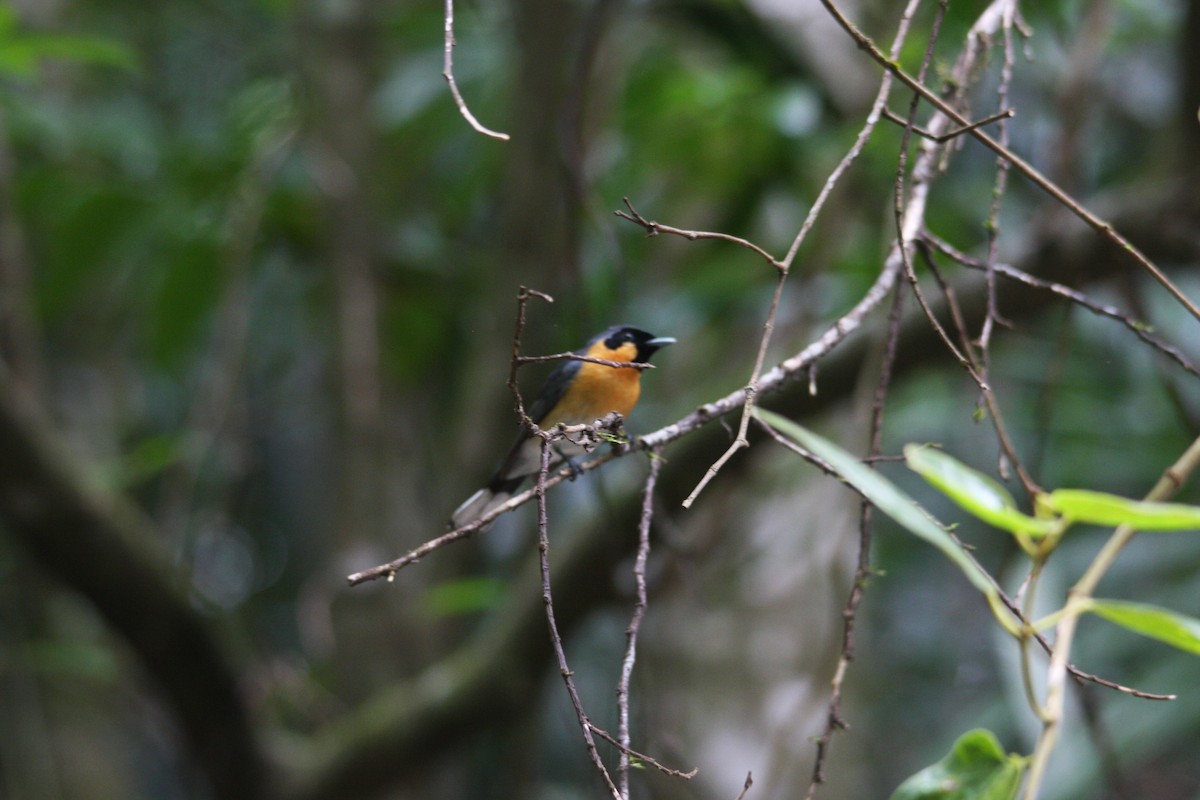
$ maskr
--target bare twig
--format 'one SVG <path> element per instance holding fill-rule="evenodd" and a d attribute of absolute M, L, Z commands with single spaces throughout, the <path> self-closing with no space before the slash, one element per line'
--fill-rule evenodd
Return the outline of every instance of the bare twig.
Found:
<path fill-rule="evenodd" d="M 549 560 L 548 526 L 545 497 L 551 454 L 550 442 L 544 438 L 541 449 L 541 461 L 535 489 L 537 495 L 539 560 L 541 571 L 541 587 L 547 622 L 558 665 L 577 717 L 590 758 L 603 779 L 614 800 L 623 800 L 600 756 L 596 746 L 590 721 L 583 707 L 569 667 L 555 618 L 552 597 Z"/>
<path fill-rule="evenodd" d="M 988 385 L 983 375 L 978 372 L 974 364 L 974 358 L 966 354 L 955 345 L 941 323 L 933 312 L 920 287 L 919 281 L 912 267 L 911 260 L 906 260 L 906 266 L 905 275 L 920 306 L 931 326 L 955 360 L 968 374 L 982 392 L 988 392 Z"/>
<path fill-rule="evenodd" d="M 646 219 L 634 207 L 627 196 L 622 199 L 629 211 L 615 210 L 615 215 L 635 223 L 646 230 L 648 236 L 655 236 L 663 233 L 675 235 L 691 240 L 712 239 L 729 242 L 748 249 L 757 254 L 778 270 L 786 272 L 786 267 L 761 247 L 743 238 L 724 233 L 681 229 Z"/>
<path fill-rule="evenodd" d="M 853 584 L 843 612 L 844 625 L 840 653 L 832 680 L 824 728 L 817 740 L 812 773 L 804 800 L 811 800 L 825 780 L 825 763 L 834 732 L 847 726 L 841 712 L 841 696 L 847 670 L 854 656 L 854 632 L 856 616 L 870 569 L 871 507 L 864 497 L 861 509 L 859 547 Z M 917 100 L 914 96 L 905 125 L 895 183 L 894 208 L 897 235 L 893 251 L 899 261 L 897 269 L 912 275 L 909 242 L 919 229 L 912 221 L 923 216 L 925 191 L 932 173 L 923 169 L 914 171 L 914 188 L 910 197 L 906 198 L 905 179 L 908 144 L 917 108 Z M 897 288 L 889 318 L 888 336 L 883 365 L 873 404 L 871 443 L 868 456 L 877 456 L 881 440 L 883 405 L 895 356 L 903 293 Z M 936 15 L 921 71 L 928 67 L 946 7 L 943 0 Z M 905 10 L 899 34 L 892 47 L 893 56 L 898 53 L 903 33 L 917 6 L 915 0 Z M 933 159 L 937 144 L 926 143 L 921 156 L 922 163 Z M 886 94 L 881 94 L 878 112 L 886 112 Z M 906 206 L 905 199 L 916 200 L 915 206 Z"/>
<path fill-rule="evenodd" d="M 682 503 L 684 508 L 689 508 L 706 485 L 714 478 L 721 468 L 739 450 L 749 446 L 747 435 L 750 416 L 758 389 L 757 384 L 775 323 L 782 293 L 787 274 L 786 270 L 781 270 L 778 274 L 770 308 L 768 312 L 750 380 L 744 390 L 745 398 L 737 435 L 729 447 L 707 470 L 697 485 Z"/>
<path fill-rule="evenodd" d="M 981 372 L 986 380 L 990 374 L 990 343 L 992 330 L 1000 318 L 996 305 L 995 272 L 994 265 L 998 254 L 1001 206 L 1007 189 L 1009 169 L 1009 162 L 1000 156 L 996 158 L 996 175 L 992 195 L 992 203 L 985 227 L 988 239 L 986 268 L 987 310 L 978 340 L 980 353 Z M 1015 2 L 1009 2 L 1001 12 L 1003 36 L 1003 59 L 999 84 L 997 90 L 998 102 L 1001 107 L 1007 106 L 1014 65 L 1013 30 L 1017 11 Z M 1000 144 L 1007 148 L 1009 144 L 1007 121 L 1001 121 L 998 126 Z"/>
<path fill-rule="evenodd" d="M 618 780 L 622 799 L 629 800 L 629 772 L 630 764 L 628 748 L 631 744 L 629 717 L 629 687 L 636 658 L 637 639 L 648 601 L 645 572 L 650 549 L 650 530 L 653 513 L 654 492 L 662 461 L 657 451 L 651 451 L 650 466 L 643 492 L 643 501 L 639 527 L 639 543 L 633 569 L 635 584 L 635 603 L 632 616 L 626 631 L 627 644 L 617 688 L 618 724 L 619 745 L 622 749 L 618 767 Z"/>
<path fill-rule="evenodd" d="M 555 354 L 536 356 L 518 356 L 516 361 L 519 365 L 542 362 L 561 360 L 573 360 L 598 364 L 619 369 L 630 368 L 642 371 L 655 368 L 655 365 L 645 362 L 621 362 L 582 355 L 572 352 L 565 352 Z"/>
<path fill-rule="evenodd" d="M 1009 435 L 994 392 L 986 383 L 981 389 L 981 396 L 990 416 L 1002 454 L 1001 467 L 1006 463 L 1012 465 L 1023 488 L 1031 499 L 1041 491 L 1041 487 L 1030 476 L 1016 450 L 1014 443 Z M 925 258 L 932 274 L 942 290 L 971 365 L 976 371 L 981 372 L 983 368 L 974 347 L 970 341 L 965 322 L 954 291 L 943 279 L 923 242 L 919 242 L 920 251 Z"/>
<path fill-rule="evenodd" d="M 933 328 L 956 360 L 970 375 L 982 390 L 986 390 L 985 379 L 974 370 L 969 359 L 961 353 L 951 340 L 929 306 L 919 285 L 912 262 L 909 244 L 917 232 L 911 226 L 906 229 L 906 218 L 910 215 L 904 193 L 909 138 L 913 127 L 920 96 L 915 93 L 911 99 L 908 116 L 904 121 L 904 133 L 900 147 L 896 180 L 894 185 L 893 212 L 904 271 L 919 305 Z M 923 81 L 932 60 L 933 48 L 946 10 L 947 0 L 941 0 L 931 31 L 930 40 L 925 52 L 917 79 Z M 930 136 L 923 146 L 922 154 L 927 166 L 936 156 L 939 135 L 931 124 Z M 937 115 L 933 123 L 940 128 L 949 124 L 946 115 Z M 914 169 L 914 181 L 921 180 L 922 176 L 930 174 L 928 168 L 921 170 Z"/>
<path fill-rule="evenodd" d="M 1014 109 L 1008 109 L 988 116 L 968 125 L 957 128 L 947 133 L 941 134 L 935 134 L 915 124 L 910 125 L 906 119 L 895 114 L 885 107 L 882 113 L 884 118 L 903 127 L 908 127 L 915 133 L 924 138 L 929 139 L 939 144 L 943 144 L 976 128 L 1014 117 L 1016 113 Z"/>
<path fill-rule="evenodd" d="M 667 767 L 649 755 L 639 752 L 623 744 L 609 733 L 593 724 L 590 729 L 598 736 L 611 744 L 624 754 L 648 765 L 667 775 L 688 780 L 696 776 L 699 772 L 698 767 L 685 771 Z"/>
<path fill-rule="evenodd" d="M 447 81 L 456 105 L 460 113 L 473 129 L 482 134 L 503 141 L 507 141 L 511 138 L 509 134 L 492 130 L 482 125 L 470 111 L 459 89 L 453 73 L 453 59 L 452 52 L 455 44 L 454 27 L 454 9 L 453 0 L 445 0 L 444 23 L 444 43 L 443 76 Z"/>
<path fill-rule="evenodd" d="M 517 299 L 517 310 L 514 328 L 509 376 L 507 384 L 514 397 L 514 408 L 522 425 L 530 428 L 533 424 L 525 410 L 517 379 L 518 370 L 522 362 L 521 347 L 521 339 L 526 321 L 526 312 L 529 299 L 535 297 L 550 303 L 554 302 L 553 297 L 546 293 L 521 285 L 518 290 Z"/>
<path fill-rule="evenodd" d="M 871 573 L 872 505 L 863 498 L 861 505 L 858 552 L 852 586 L 842 613 L 843 631 L 840 654 L 831 684 L 825 727 L 816 742 L 816 754 L 806 798 L 813 798 L 817 787 L 825 781 L 824 768 L 828 752 L 834 733 L 847 727 L 841 712 L 841 701 L 845 677 L 850 663 L 855 657 L 855 627 L 858 609 Z M 877 459 L 882 448 L 882 439 L 884 408 L 898 348 L 904 293 L 897 288 L 889 315 L 884 355 L 872 404 L 871 433 L 869 449 L 865 461 L 869 466 Z"/>
<path fill-rule="evenodd" d="M 735 800 L 744 800 L 753 784 L 752 773 L 748 772 L 742 789 Z"/>
<path fill-rule="evenodd" d="M 1187 372 L 1200 377 L 1200 369 L 1194 364 L 1177 348 L 1151 333 L 1149 326 L 1113 306 L 1096 302 L 1075 289 L 1056 282 L 1044 280 L 1004 263 L 995 263 L 994 267 L 996 274 L 1061 296 L 1097 315 L 1118 321 L 1144 342 L 1175 362 Z M 922 242 L 969 268 L 981 270 L 986 269 L 985 263 L 969 256 L 955 248 L 944 240 L 927 232 L 922 235 Z"/>

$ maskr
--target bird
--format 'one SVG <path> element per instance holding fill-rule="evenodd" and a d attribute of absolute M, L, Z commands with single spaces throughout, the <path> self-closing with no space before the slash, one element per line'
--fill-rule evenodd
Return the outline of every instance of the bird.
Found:
<path fill-rule="evenodd" d="M 560 423 L 568 425 L 589 424 L 614 411 L 625 417 L 632 411 L 640 396 L 641 369 L 634 367 L 618 367 L 571 359 L 563 362 L 550 373 L 528 411 L 529 419 L 543 431 Z M 461 528 L 500 506 L 516 493 L 527 478 L 541 470 L 541 439 L 523 427 L 505 459 L 486 486 L 464 501 L 452 514 L 449 525 L 451 529 Z M 575 354 L 614 362 L 647 363 L 656 351 L 676 341 L 673 337 L 659 337 L 630 325 L 614 325 L 595 335 Z M 562 438 L 553 444 L 552 464 L 582 454 L 584 448 Z"/>

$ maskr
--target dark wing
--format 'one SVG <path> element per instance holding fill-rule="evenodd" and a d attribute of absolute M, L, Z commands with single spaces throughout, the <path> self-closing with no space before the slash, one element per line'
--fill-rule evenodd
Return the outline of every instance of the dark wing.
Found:
<path fill-rule="evenodd" d="M 531 420 L 536 424 L 540 426 L 548 414 L 561 400 L 584 362 L 576 360 L 567 360 L 554 369 L 547 378 L 533 404 L 527 408 L 527 412 Z"/>
<path fill-rule="evenodd" d="M 573 360 L 567 360 L 554 369 L 547 378 L 534 402 L 527 407 L 527 414 L 534 423 L 540 426 L 563 397 L 584 362 Z M 524 480 L 527 474 L 523 471 L 516 475 L 511 474 L 522 460 L 522 450 L 530 437 L 528 432 L 522 428 L 504 461 L 493 477 L 488 488 L 495 492 L 513 492 Z"/>

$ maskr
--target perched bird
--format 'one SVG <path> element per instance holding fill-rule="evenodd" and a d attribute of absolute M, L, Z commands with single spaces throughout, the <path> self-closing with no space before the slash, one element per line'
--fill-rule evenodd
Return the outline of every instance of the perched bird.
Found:
<path fill-rule="evenodd" d="M 617 367 L 576 360 L 567 360 L 552 371 L 529 410 L 527 415 L 543 431 L 560 423 L 570 425 L 591 423 L 613 411 L 628 415 L 639 399 L 641 370 L 633 367 Z M 487 486 L 474 494 L 454 511 L 449 525 L 453 528 L 462 527 L 506 502 L 529 476 L 539 472 L 541 440 L 523 428 L 506 458 Z M 658 349 L 676 341 L 671 337 L 657 337 L 633 326 L 612 326 L 597 335 L 575 354 L 612 361 L 646 363 Z M 564 439 L 553 443 L 552 464 L 582 454 L 583 448 Z"/>

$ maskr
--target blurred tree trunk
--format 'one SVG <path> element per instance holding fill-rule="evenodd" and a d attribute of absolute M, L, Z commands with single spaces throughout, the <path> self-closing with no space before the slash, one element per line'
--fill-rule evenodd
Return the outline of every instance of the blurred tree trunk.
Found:
<path fill-rule="evenodd" d="M 376 79 L 379 25 L 376 19 L 378 5 L 364 0 L 317 0 L 311 7 L 307 36 L 301 37 L 308 55 L 308 78 L 318 110 L 314 117 L 314 154 L 325 203 L 325 234 L 338 336 L 337 379 L 340 385 L 341 443 L 336 530 L 340 541 L 378 541 L 385 525 L 382 500 L 384 451 L 378 324 L 379 307 L 375 273 L 377 261 L 377 215 L 370 180 L 376 142 L 371 104 Z"/>
<path fill-rule="evenodd" d="M 578 223 L 579 208 L 570 202 L 573 194 L 565 160 L 569 143 L 565 141 L 564 119 L 579 15 L 577 4 L 559 0 L 511 0 L 516 64 L 512 113 L 512 137 L 506 173 L 501 224 L 505 260 L 512 270 L 499 273 L 501 284 L 525 282 L 569 303 L 567 310 L 575 308 L 570 299 L 578 292 L 579 259 L 571 232 Z M 565 317 L 571 316 L 561 308 L 555 309 Z"/>
<path fill-rule="evenodd" d="M 207 776 L 213 797 L 222 800 L 260 800 L 271 796 L 255 726 L 228 655 L 210 620 L 192 607 L 185 578 L 170 563 L 151 524 L 123 496 L 96 489 L 66 453 L 37 410 L 0 384 L 0 527 L 46 572 L 90 600 L 106 623 L 124 639 L 158 689 L 173 722 L 183 734 L 189 760 Z"/>

